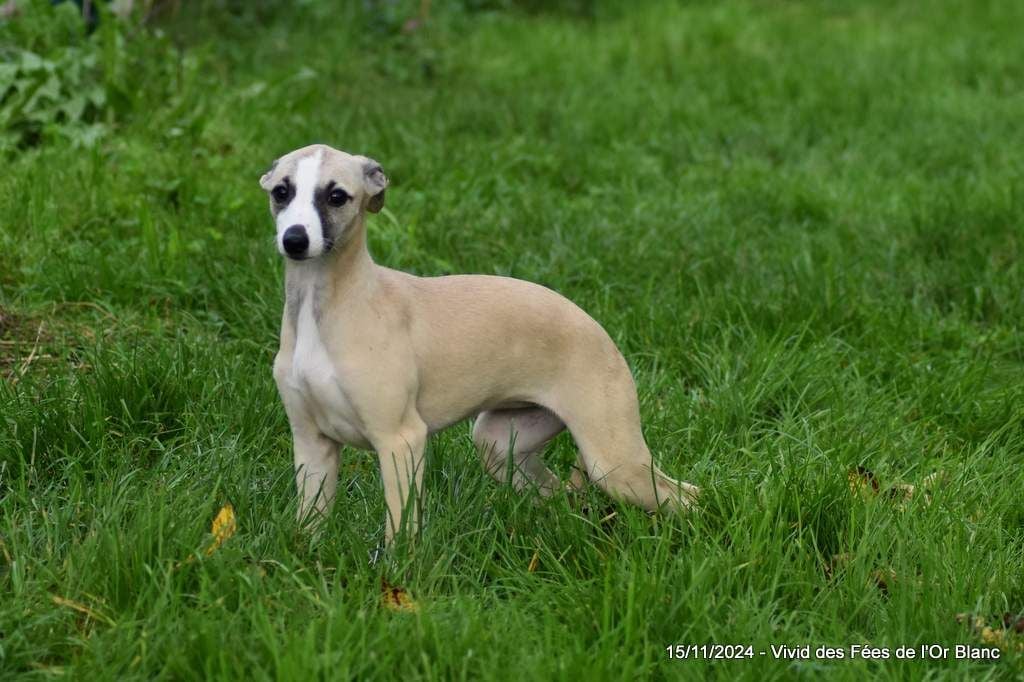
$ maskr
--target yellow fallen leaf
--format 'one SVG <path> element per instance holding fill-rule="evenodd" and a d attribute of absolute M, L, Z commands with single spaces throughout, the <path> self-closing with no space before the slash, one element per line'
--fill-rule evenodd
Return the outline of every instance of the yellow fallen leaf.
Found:
<path fill-rule="evenodd" d="M 1003 631 L 994 629 L 988 626 L 984 626 L 980 632 L 980 639 L 986 644 L 997 646 L 1005 646 L 1005 635 Z"/>
<path fill-rule="evenodd" d="M 855 470 L 850 470 L 847 474 L 847 479 L 849 488 L 852 494 L 866 500 L 872 498 L 878 494 L 880 486 L 878 481 L 873 472 L 862 466 L 858 466 Z"/>
<path fill-rule="evenodd" d="M 1006 629 L 998 628 L 994 628 L 987 626 L 981 629 L 980 634 L 980 638 L 984 643 L 992 646 L 996 646 L 1004 650 L 1009 651 L 1015 650 L 1019 652 L 1024 652 L 1024 640 L 1022 640 L 1012 637 Z"/>
<path fill-rule="evenodd" d="M 205 553 L 208 557 L 221 546 L 226 541 L 234 535 L 237 529 L 236 519 L 233 507 L 230 503 L 226 503 L 220 510 L 214 519 L 211 526 L 211 532 L 213 539 L 210 545 L 205 549 Z"/>
<path fill-rule="evenodd" d="M 381 582 L 382 596 L 382 605 L 389 610 L 401 612 L 414 612 L 418 611 L 418 605 L 411 597 L 405 589 L 397 586 L 393 586 L 388 583 L 386 579 L 382 578 Z"/>
<path fill-rule="evenodd" d="M 994 619 L 997 623 L 995 627 L 991 626 L 984 617 L 963 613 L 955 615 L 958 622 L 967 624 L 970 628 L 985 644 L 998 647 L 1006 651 L 1016 650 L 1017 652 L 1024 653 L 1024 640 L 1014 635 L 1018 633 L 1024 633 L 1024 618 L 1017 620 L 1009 614 L 1005 614 L 1000 623 L 998 618 Z"/>
<path fill-rule="evenodd" d="M 528 568 L 528 573 L 535 573 L 539 565 L 539 552 L 535 551 L 529 563 Z"/>

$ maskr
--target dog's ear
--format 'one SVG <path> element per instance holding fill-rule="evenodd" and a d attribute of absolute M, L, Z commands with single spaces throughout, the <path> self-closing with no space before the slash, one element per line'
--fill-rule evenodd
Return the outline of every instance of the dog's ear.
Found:
<path fill-rule="evenodd" d="M 388 179 L 379 163 L 369 158 L 364 157 L 363 167 L 366 190 L 369 197 L 365 208 L 370 212 L 377 213 L 383 208 L 385 195 L 385 191 L 389 183 Z"/>
<path fill-rule="evenodd" d="M 259 181 L 260 185 L 263 190 L 268 191 L 271 189 L 271 182 L 270 184 L 271 177 L 277 165 L 278 161 L 276 159 L 271 165 L 269 169 L 262 175 Z"/>

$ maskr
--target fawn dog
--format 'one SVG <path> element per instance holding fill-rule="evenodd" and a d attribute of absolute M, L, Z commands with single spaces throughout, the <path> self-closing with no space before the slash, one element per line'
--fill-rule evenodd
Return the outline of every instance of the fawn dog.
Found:
<path fill-rule="evenodd" d="M 574 303 L 543 286 L 512 278 L 478 275 L 420 277 L 375 265 L 366 246 L 366 214 L 382 210 L 388 180 L 377 161 L 316 144 L 281 156 L 260 180 L 276 223 L 276 245 L 286 260 L 284 313 L 273 374 L 292 429 L 300 518 L 327 512 L 336 492 L 340 444 L 371 449 L 377 452 L 387 508 L 385 532 L 389 545 L 399 530 L 416 533 L 419 506 L 408 501 L 421 499 L 424 449 L 429 434 L 474 415 L 473 437 L 488 473 L 502 480 L 510 470 L 516 488 L 535 487 L 545 496 L 560 488 L 560 481 L 545 465 L 540 454 L 546 443 L 567 427 L 578 447 L 580 467 L 587 477 L 612 496 L 653 511 L 664 505 L 683 510 L 696 502 L 698 487 L 667 477 L 654 464 L 642 434 L 636 387 L 627 363 L 605 330 Z"/>

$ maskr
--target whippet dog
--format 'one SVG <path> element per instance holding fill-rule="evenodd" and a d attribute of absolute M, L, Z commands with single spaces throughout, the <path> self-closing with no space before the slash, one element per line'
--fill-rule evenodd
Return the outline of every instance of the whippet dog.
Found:
<path fill-rule="evenodd" d="M 501 481 L 509 475 L 516 488 L 534 487 L 544 496 L 562 488 L 559 480 L 545 465 L 540 454 L 547 442 L 567 427 L 579 448 L 579 465 L 589 479 L 614 497 L 653 511 L 664 505 L 681 511 L 696 502 L 698 487 L 667 477 L 654 464 L 642 434 L 636 389 L 628 364 L 603 328 L 570 300 L 543 286 L 512 278 L 478 275 L 420 277 L 376 265 L 367 249 L 366 214 L 381 211 L 389 181 L 377 161 L 314 144 L 280 157 L 260 180 L 276 223 L 276 245 L 286 260 L 284 313 L 273 374 L 291 426 L 300 520 L 325 515 L 335 497 L 340 444 L 377 451 L 387 508 L 385 535 L 389 545 L 400 528 L 413 535 L 418 528 L 418 504 L 408 502 L 422 499 L 423 461 L 427 436 L 474 415 L 473 437 L 488 472 Z"/>

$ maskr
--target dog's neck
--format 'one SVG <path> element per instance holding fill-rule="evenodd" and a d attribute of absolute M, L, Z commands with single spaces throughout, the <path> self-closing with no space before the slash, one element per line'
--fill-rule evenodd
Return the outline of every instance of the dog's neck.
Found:
<path fill-rule="evenodd" d="M 312 305 L 312 315 L 319 326 L 321 312 L 327 299 L 334 301 L 333 305 L 343 305 L 349 296 L 371 283 L 375 274 L 375 265 L 367 248 L 364 216 L 360 214 L 348 229 L 350 236 L 340 245 L 320 257 L 306 261 L 286 261 L 285 280 L 287 317 L 294 330 L 297 326 L 297 320 L 304 305 Z"/>

